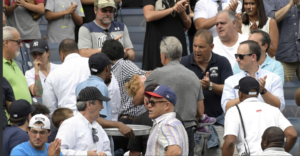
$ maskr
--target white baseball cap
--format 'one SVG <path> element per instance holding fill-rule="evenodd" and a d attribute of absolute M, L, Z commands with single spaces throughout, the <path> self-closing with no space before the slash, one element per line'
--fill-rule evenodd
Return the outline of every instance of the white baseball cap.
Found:
<path fill-rule="evenodd" d="M 34 115 L 31 119 L 29 123 L 29 127 L 40 129 L 46 129 L 50 130 L 50 121 L 48 117 L 42 114 L 36 114 L 38 115 Z M 37 122 L 39 121 L 41 122 L 45 125 L 43 126 L 39 126 L 33 125 Z"/>

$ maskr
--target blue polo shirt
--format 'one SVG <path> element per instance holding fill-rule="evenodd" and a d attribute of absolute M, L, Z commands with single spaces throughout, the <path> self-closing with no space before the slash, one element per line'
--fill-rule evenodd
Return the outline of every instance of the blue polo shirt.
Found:
<path fill-rule="evenodd" d="M 210 81 L 216 84 L 224 84 L 225 80 L 230 76 L 233 75 L 231 66 L 227 58 L 224 57 L 219 55 L 212 52 L 212 57 L 205 71 L 202 71 L 202 70 L 195 61 L 194 58 L 194 53 L 191 54 L 182 58 L 181 60 L 181 64 L 185 66 L 187 68 L 191 70 L 197 75 L 199 79 L 203 79 L 206 75 L 206 72 L 209 72 L 209 75 Z M 221 95 L 216 94 L 211 91 L 203 89 L 204 98 L 205 114 L 212 117 L 217 117 L 223 114 L 223 111 L 221 105 Z"/>
<path fill-rule="evenodd" d="M 75 92 L 76 96 L 78 96 L 79 92 L 83 89 L 87 87 L 94 87 L 98 88 L 100 92 L 101 92 L 103 96 L 109 97 L 109 93 L 107 85 L 104 82 L 101 78 L 97 76 L 91 75 L 87 80 L 82 82 L 77 85 Z M 103 101 L 102 103 L 104 107 L 101 111 L 100 113 L 102 117 L 108 120 L 111 120 L 111 106 L 110 101 Z"/>
<path fill-rule="evenodd" d="M 269 71 L 276 74 L 281 78 L 282 82 L 283 85 L 284 83 L 284 72 L 282 64 L 278 61 L 275 60 L 271 58 L 266 54 L 266 58 L 263 64 L 260 66 L 262 70 L 263 69 Z M 239 67 L 238 62 L 236 62 L 233 68 L 233 71 L 234 75 L 241 72 L 242 71 Z"/>

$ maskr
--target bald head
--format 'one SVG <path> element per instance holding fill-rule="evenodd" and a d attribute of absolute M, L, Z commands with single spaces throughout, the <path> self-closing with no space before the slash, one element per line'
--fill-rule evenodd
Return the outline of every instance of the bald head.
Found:
<path fill-rule="evenodd" d="M 75 41 L 76 40 L 70 39 L 65 39 L 60 43 L 59 48 L 59 52 L 61 52 L 65 54 L 74 53 L 78 53 L 79 51 L 78 47 Z"/>
<path fill-rule="evenodd" d="M 283 131 L 278 127 L 270 127 L 268 128 L 267 128 L 263 134 L 262 139 L 261 145 L 263 150 L 270 147 L 283 147 L 284 142 L 284 138 L 285 136 Z"/>

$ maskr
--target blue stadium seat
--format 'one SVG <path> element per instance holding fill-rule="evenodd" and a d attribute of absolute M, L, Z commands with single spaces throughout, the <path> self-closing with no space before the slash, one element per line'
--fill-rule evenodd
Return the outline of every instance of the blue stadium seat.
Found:
<path fill-rule="evenodd" d="M 300 88 L 300 81 L 293 81 L 289 82 L 285 82 L 284 85 L 284 95 L 285 99 L 294 99 L 294 96 L 297 89 Z"/>
<path fill-rule="evenodd" d="M 59 44 L 61 43 L 48 43 L 50 52 L 50 56 L 49 61 L 52 62 L 60 62 L 59 64 L 61 64 L 61 58 L 60 60 L 59 53 Z"/>

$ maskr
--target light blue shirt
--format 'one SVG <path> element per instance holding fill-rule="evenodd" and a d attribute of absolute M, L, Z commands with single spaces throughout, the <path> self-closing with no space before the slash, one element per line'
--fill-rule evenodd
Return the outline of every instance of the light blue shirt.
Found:
<path fill-rule="evenodd" d="M 87 80 L 82 82 L 77 85 L 75 92 L 76 96 L 78 96 L 79 92 L 83 89 L 89 86 L 98 88 L 100 92 L 101 92 L 103 96 L 110 97 L 109 94 L 108 88 L 107 86 L 101 78 L 97 76 L 91 75 Z M 101 116 L 103 115 L 106 117 L 102 117 L 108 120 L 111 120 L 111 105 L 110 101 L 105 102 L 104 100 L 102 103 L 104 107 L 100 112 Z"/>
<path fill-rule="evenodd" d="M 25 142 L 24 142 L 15 147 L 12 151 L 10 155 L 11 156 L 46 156 L 47 154 L 48 149 L 49 145 L 49 143 L 45 143 L 45 150 L 41 151 L 43 150 L 38 150 L 34 148 L 30 145 L 29 141 Z M 60 151 L 60 156 L 64 156 L 63 155 Z"/>
<path fill-rule="evenodd" d="M 265 89 L 273 95 L 279 98 L 281 104 L 280 106 L 280 110 L 283 111 L 285 107 L 285 103 L 283 89 L 282 81 L 280 77 L 278 75 L 266 70 L 263 69 L 262 70 L 260 66 L 259 69 L 256 73 L 256 79 L 263 78 L 265 77 L 263 76 L 267 76 L 265 85 Z M 239 98 L 238 91 L 238 89 L 234 89 L 234 87 L 238 85 L 240 79 L 246 76 L 249 76 L 249 74 L 245 72 L 241 72 L 239 73 L 231 76 L 226 79 L 225 81 L 222 95 L 221 104 L 223 110 L 225 113 L 227 101 Z M 258 96 L 259 101 L 264 102 L 264 100 L 260 94 Z"/>
<path fill-rule="evenodd" d="M 282 64 L 278 61 L 275 60 L 271 58 L 266 54 L 266 58 L 264 62 L 261 66 L 261 70 L 262 69 L 269 71 L 278 75 L 278 77 L 279 75 L 282 81 L 282 84 L 284 84 L 284 72 Z M 233 68 L 233 73 L 234 75 L 241 72 L 242 71 L 239 67 L 238 62 L 236 62 Z"/>

